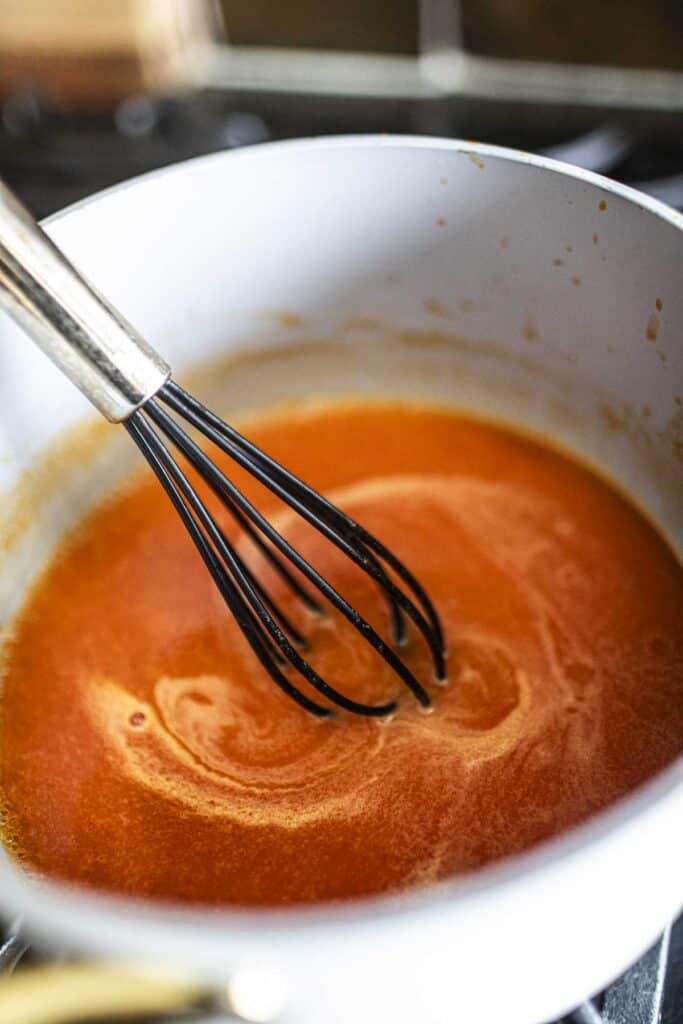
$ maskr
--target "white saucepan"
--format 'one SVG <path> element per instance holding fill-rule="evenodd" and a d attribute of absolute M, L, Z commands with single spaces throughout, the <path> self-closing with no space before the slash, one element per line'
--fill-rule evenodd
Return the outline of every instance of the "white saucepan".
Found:
<path fill-rule="evenodd" d="M 527 154 L 467 143 L 414 138 L 364 137 L 280 144 L 199 159 L 124 184 L 50 219 L 48 230 L 71 258 L 169 360 L 178 375 L 227 352 L 308 340 L 321 342 L 329 360 L 305 344 L 292 349 L 291 359 L 239 360 L 220 397 L 224 414 L 314 391 L 415 394 L 520 424 L 579 454 L 634 497 L 679 553 L 683 547 L 683 218 L 668 208 L 604 178 Z M 293 1024 L 393 1021 L 535 1024 L 561 1014 L 610 981 L 643 951 L 683 903 L 683 759 L 640 790 L 591 821 L 528 854 L 422 891 L 331 907 L 277 912 L 201 911 L 139 904 L 30 880 L 0 852 L 0 914 L 22 916 L 30 935 L 89 956 L 145 960 L 269 994 L 271 1009 Z M 0 325 L 0 481 L 5 533 L 0 608 L 5 625 L 55 542 L 97 490 L 93 480 L 114 479 L 113 461 L 104 456 L 56 471 L 32 504 L 30 470 L 63 431 L 91 414 L 83 399 L 4 317 Z M 16 519 L 18 489 L 25 504 L 21 524 Z M 403 338 L 400 356 L 386 339 Z"/>

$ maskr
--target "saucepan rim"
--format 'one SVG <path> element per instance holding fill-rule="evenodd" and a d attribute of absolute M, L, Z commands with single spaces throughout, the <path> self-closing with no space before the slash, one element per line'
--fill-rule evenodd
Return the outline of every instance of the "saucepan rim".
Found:
<path fill-rule="evenodd" d="M 208 938 L 233 932 L 240 945 L 250 938 L 255 942 L 275 929 L 282 935 L 378 924 L 397 915 L 415 915 L 475 900 L 490 891 L 507 887 L 569 859 L 586 848 L 595 846 L 637 819 L 647 809 L 658 805 L 683 785 L 683 755 L 654 778 L 582 824 L 523 853 L 485 867 L 467 875 L 444 880 L 425 888 L 334 903 L 273 909 L 220 907 L 216 909 L 138 900 L 31 878 L 0 862 L 0 876 L 4 881 L 0 902 L 6 913 L 28 913 L 27 924 L 40 930 L 41 919 L 67 916 L 72 923 L 79 921 L 83 933 L 108 923 L 132 925 L 160 934 L 160 928 L 200 929 Z M 186 176 L 210 161 L 266 161 L 283 154 L 322 150 L 417 149 L 445 153 L 472 154 L 576 179 L 637 206 L 683 232 L 683 215 L 655 199 L 595 173 L 548 158 L 504 147 L 467 141 L 405 135 L 349 135 L 269 143 L 235 152 L 224 151 L 194 158 L 132 178 L 79 201 L 43 220 L 48 227 L 104 198 L 162 177 Z"/>

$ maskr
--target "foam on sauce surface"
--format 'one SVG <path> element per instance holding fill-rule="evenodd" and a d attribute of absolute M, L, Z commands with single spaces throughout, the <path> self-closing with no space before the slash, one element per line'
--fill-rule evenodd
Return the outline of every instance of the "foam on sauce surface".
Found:
<path fill-rule="evenodd" d="M 407 692 L 391 722 L 343 716 L 319 723 L 288 700 L 262 672 L 223 605 L 166 497 L 151 476 L 142 476 L 87 519 L 43 575 L 18 621 L 4 684 L 0 757 L 8 836 L 27 865 L 50 875 L 129 893 L 207 903 L 277 904 L 354 896 L 432 881 L 526 848 L 585 818 L 656 772 L 683 749 L 683 572 L 663 541 L 629 504 L 584 468 L 528 439 L 435 409 L 387 403 L 330 406 L 262 419 L 249 428 L 250 437 L 356 517 L 399 554 L 425 585 L 442 615 L 449 648 L 449 686 L 430 686 L 435 710 L 425 716 Z M 400 689 L 390 671 L 353 630 L 333 615 L 319 620 L 298 608 L 273 574 L 241 539 L 240 550 L 310 638 L 312 660 L 322 675 L 352 697 L 379 702 Z M 348 561 L 233 466 L 231 475 L 291 540 L 375 625 L 386 631 L 386 613 L 375 590 Z M 413 633 L 404 657 L 423 680 L 431 680 L 431 661 Z"/>

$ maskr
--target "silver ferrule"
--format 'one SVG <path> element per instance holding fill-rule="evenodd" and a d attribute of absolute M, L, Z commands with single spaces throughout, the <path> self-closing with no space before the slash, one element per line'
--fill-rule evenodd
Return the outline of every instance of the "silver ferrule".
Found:
<path fill-rule="evenodd" d="M 71 264 L 7 187 L 0 181 L 0 303 L 30 337 L 109 421 L 118 422 L 125 420 L 160 389 L 171 374 L 170 367 Z"/>

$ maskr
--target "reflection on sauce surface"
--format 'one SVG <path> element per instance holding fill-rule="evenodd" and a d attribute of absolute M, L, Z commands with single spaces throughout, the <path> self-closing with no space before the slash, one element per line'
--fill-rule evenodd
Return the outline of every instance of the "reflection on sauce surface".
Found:
<path fill-rule="evenodd" d="M 1 759 L 8 837 L 26 864 L 47 874 L 124 892 L 207 903 L 278 904 L 354 896 L 433 881 L 528 847 L 585 818 L 654 773 L 683 749 L 683 574 L 672 553 L 631 506 L 586 470 L 531 440 L 439 410 L 390 404 L 319 406 L 252 424 L 249 435 L 378 534 L 415 571 L 440 610 L 449 644 L 449 684 L 433 687 L 434 711 L 424 715 L 406 693 L 393 720 L 381 723 L 346 717 L 317 722 L 283 696 L 258 668 L 159 486 L 146 475 L 92 514 L 42 577 L 18 622 L 4 686 Z M 297 607 L 243 539 L 239 548 L 311 638 L 311 656 L 322 675 L 349 695 L 376 702 L 399 690 L 391 673 L 351 629 L 332 615 L 318 620 Z M 291 540 L 378 628 L 387 626 L 377 593 L 349 562 L 233 467 L 232 476 Z M 413 635 L 404 656 L 422 679 L 430 680 L 430 659 Z"/>

